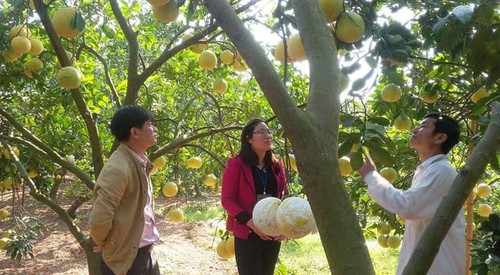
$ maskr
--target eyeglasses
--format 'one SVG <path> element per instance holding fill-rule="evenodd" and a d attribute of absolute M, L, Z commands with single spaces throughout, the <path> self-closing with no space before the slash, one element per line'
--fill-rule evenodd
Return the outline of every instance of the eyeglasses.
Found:
<path fill-rule="evenodd" d="M 262 130 L 254 131 L 253 134 L 257 134 L 262 136 L 269 135 L 271 136 L 274 135 L 274 131 L 273 131 L 269 129 L 260 129 Z"/>

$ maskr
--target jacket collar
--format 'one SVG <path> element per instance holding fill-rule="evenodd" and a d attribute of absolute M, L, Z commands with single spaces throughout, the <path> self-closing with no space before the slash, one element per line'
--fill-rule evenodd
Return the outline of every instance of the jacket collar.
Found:
<path fill-rule="evenodd" d="M 119 146 L 117 150 L 121 151 L 129 155 L 132 159 L 136 166 L 139 167 L 146 168 L 146 169 L 148 176 L 153 167 L 153 163 L 146 157 L 144 156 L 142 157 L 134 151 L 124 143 L 122 141 Z"/>

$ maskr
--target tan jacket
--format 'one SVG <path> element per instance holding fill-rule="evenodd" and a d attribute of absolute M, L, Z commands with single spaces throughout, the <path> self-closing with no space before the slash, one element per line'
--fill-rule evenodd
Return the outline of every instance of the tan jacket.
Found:
<path fill-rule="evenodd" d="M 102 257 L 107 266 L 117 275 L 124 274 L 131 268 L 139 247 L 144 225 L 144 209 L 147 197 L 147 179 L 142 171 L 143 163 L 133 153 L 126 144 L 122 143 L 105 164 L 97 180 L 94 190 L 94 199 L 93 208 L 90 215 L 89 226 L 90 235 L 97 245 L 102 246 Z M 147 169 L 148 174 L 152 165 L 149 161 Z"/>

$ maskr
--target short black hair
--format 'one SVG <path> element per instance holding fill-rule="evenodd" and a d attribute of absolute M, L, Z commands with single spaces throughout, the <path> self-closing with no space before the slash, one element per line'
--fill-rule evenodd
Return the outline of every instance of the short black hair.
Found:
<path fill-rule="evenodd" d="M 240 139 L 241 143 L 241 149 L 239 155 L 243 162 L 248 165 L 259 165 L 258 157 L 254 150 L 252 149 L 251 145 L 247 140 L 253 136 L 253 132 L 256 127 L 258 123 L 266 123 L 264 120 L 257 118 L 256 119 L 250 120 L 242 130 Z M 273 154 L 272 150 L 269 150 L 264 157 L 264 161 L 265 165 L 269 165 L 275 162 L 276 160 Z"/>
<path fill-rule="evenodd" d="M 153 121 L 153 117 L 149 110 L 143 107 L 135 105 L 126 105 L 121 108 L 116 112 L 111 121 L 110 128 L 111 131 L 118 141 L 128 141 L 130 134 L 130 130 L 135 127 L 138 128 L 142 128 L 143 124 L 147 121 Z"/>
<path fill-rule="evenodd" d="M 458 122 L 454 119 L 449 116 L 443 114 L 437 113 L 432 113 L 425 116 L 424 118 L 435 118 L 435 126 L 434 133 L 443 133 L 447 135 L 447 139 L 441 145 L 441 149 L 442 153 L 446 154 L 459 142 L 460 138 L 460 126 Z"/>

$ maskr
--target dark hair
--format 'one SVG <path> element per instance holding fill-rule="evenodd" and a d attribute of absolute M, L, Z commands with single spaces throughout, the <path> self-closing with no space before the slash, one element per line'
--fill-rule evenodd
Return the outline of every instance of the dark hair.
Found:
<path fill-rule="evenodd" d="M 257 118 L 250 121 L 246 124 L 246 126 L 242 129 L 240 141 L 241 141 L 241 149 L 239 155 L 245 164 L 250 165 L 258 165 L 258 157 L 252 148 L 250 142 L 249 144 L 248 139 L 252 137 L 255 128 L 257 124 L 261 123 L 265 123 L 265 121 Z M 271 150 L 266 152 L 264 160 L 264 165 L 271 165 L 276 160 Z"/>
<path fill-rule="evenodd" d="M 152 121 L 153 119 L 152 114 L 145 108 L 140 106 L 134 105 L 127 105 L 119 109 L 114 115 L 111 121 L 110 128 L 111 131 L 118 141 L 128 141 L 130 134 L 130 130 L 135 127 L 138 128 L 142 128 L 143 124 L 147 121 Z"/>
<path fill-rule="evenodd" d="M 425 116 L 424 118 L 435 118 L 435 128 L 433 133 L 443 133 L 447 135 L 446 139 L 441 145 L 441 149 L 442 153 L 446 154 L 459 142 L 460 138 L 460 127 L 458 122 L 449 116 L 437 113 L 433 113 Z"/>

